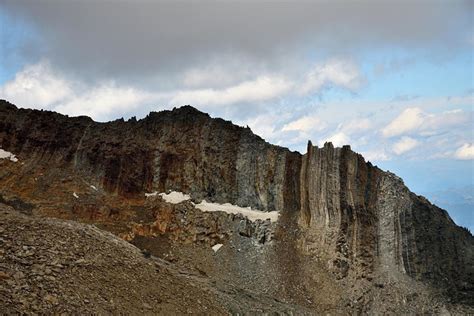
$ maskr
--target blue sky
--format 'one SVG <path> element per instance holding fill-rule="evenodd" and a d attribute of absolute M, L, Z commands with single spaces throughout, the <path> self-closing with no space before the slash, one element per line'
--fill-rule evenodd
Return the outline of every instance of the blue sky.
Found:
<path fill-rule="evenodd" d="M 474 231 L 474 207 L 473 50 L 474 46 L 473 3 L 469 1 L 392 1 L 263 3 L 204 1 L 200 3 L 121 3 L 76 1 L 72 4 L 49 1 L 23 2 L 5 0 L 0 5 L 0 96 L 22 107 L 49 109 L 70 115 L 88 115 L 100 121 L 132 116 L 143 117 L 149 112 L 189 104 L 211 114 L 245 125 L 270 142 L 304 152 L 309 138 L 315 145 L 331 140 L 337 145 L 347 144 L 383 169 L 392 171 L 401 176 L 410 189 L 448 210 L 456 222 Z"/>

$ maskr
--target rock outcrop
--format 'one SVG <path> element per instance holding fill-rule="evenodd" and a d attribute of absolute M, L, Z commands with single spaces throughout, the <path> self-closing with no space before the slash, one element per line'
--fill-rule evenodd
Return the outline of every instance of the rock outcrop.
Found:
<path fill-rule="evenodd" d="M 221 119 L 215 119 L 189 106 L 170 111 L 152 112 L 145 119 L 118 120 L 107 123 L 97 123 L 86 117 L 68 117 L 52 112 L 21 109 L 5 101 L 0 101 L 0 148 L 13 153 L 19 161 L 0 161 L 0 190 L 3 203 L 19 201 L 25 205 L 38 205 L 41 214 L 104 223 L 104 227 L 131 240 L 136 236 L 153 239 L 165 234 L 174 242 L 203 241 L 211 244 L 242 237 L 250 237 L 267 241 L 268 235 L 278 243 L 265 260 L 277 262 L 279 256 L 288 256 L 279 263 L 283 270 L 291 266 L 301 268 L 301 284 L 295 284 L 294 293 L 306 293 L 311 285 L 303 286 L 306 271 L 313 274 L 313 258 L 317 258 L 318 265 L 341 283 L 374 284 L 375 280 L 390 282 L 407 278 L 422 281 L 442 290 L 454 302 L 474 307 L 474 238 L 470 232 L 455 225 L 447 213 L 422 197 L 410 192 L 401 179 L 376 167 L 346 146 L 335 148 L 329 142 L 322 148 L 315 147 L 309 142 L 306 155 L 269 144 L 246 128 L 239 127 Z M 197 201 L 228 202 L 245 207 L 249 206 L 264 211 L 279 211 L 281 216 L 272 233 L 249 222 L 240 229 L 233 218 L 223 219 L 214 214 L 194 215 L 191 204 L 174 208 L 142 201 L 145 192 L 165 192 L 169 190 L 184 192 Z M 124 232 L 116 223 L 137 220 L 129 231 Z M 54 213 L 59 206 L 72 212 Z M 65 194 L 61 186 L 76 190 Z M 283 271 L 281 282 L 295 282 L 284 278 Z M 92 191 L 86 184 L 96 183 Z M 368 293 L 366 285 L 362 293 Z"/>
<path fill-rule="evenodd" d="M 245 206 L 251 206 L 265 210 L 295 209 L 298 202 L 297 181 L 299 172 L 298 163 L 301 155 L 284 148 L 270 145 L 247 129 L 241 128 L 221 119 L 211 119 L 208 115 L 187 106 L 171 111 L 153 112 L 142 120 L 118 120 L 108 123 L 96 123 L 86 117 L 69 118 L 53 112 L 18 109 L 13 105 L 1 100 L 0 107 L 0 143 L 2 147 L 32 160 L 45 161 L 95 176 L 107 192 L 127 196 L 133 196 L 148 191 L 160 191 L 173 190 L 190 193 L 195 197 L 220 202 L 230 202 Z"/>
<path fill-rule="evenodd" d="M 416 279 L 429 281 L 438 286 L 442 285 L 448 288 L 450 293 L 456 293 L 458 299 L 472 301 L 474 276 L 474 239 L 468 231 L 455 225 L 446 211 L 434 206 L 427 200 L 410 192 L 401 179 L 391 173 L 383 171 L 364 161 L 362 156 L 351 151 L 350 147 L 335 148 L 329 143 L 322 148 L 314 147 L 309 142 L 307 154 L 303 156 L 301 176 L 301 201 L 300 224 L 305 230 L 302 247 L 309 253 L 325 253 L 330 261 L 329 267 L 341 278 L 351 274 L 356 278 L 371 278 L 374 272 L 384 272 L 396 278 L 399 273 L 406 274 Z"/>

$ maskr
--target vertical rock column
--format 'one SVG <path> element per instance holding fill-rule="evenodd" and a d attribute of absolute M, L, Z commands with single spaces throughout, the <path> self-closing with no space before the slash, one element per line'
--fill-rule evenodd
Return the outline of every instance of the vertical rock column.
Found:
<path fill-rule="evenodd" d="M 301 195 L 301 213 L 299 221 L 301 226 L 305 228 L 304 241 L 304 247 L 306 251 L 324 253 L 327 257 L 330 267 L 341 277 L 346 277 L 352 265 L 357 276 L 365 277 L 373 269 L 373 258 L 372 253 L 376 246 L 376 219 L 375 204 L 377 192 L 378 170 L 365 162 L 361 156 L 351 151 L 350 147 L 334 148 L 331 143 L 326 143 L 323 148 L 313 147 L 309 141 L 307 154 L 303 156 L 300 185 Z"/>
<path fill-rule="evenodd" d="M 334 252 L 335 241 L 340 225 L 340 174 L 339 169 L 340 149 L 334 148 L 331 143 L 326 143 L 323 148 L 313 147 L 311 142 L 308 142 L 307 152 L 302 159 L 300 182 L 301 202 L 301 209 L 299 221 L 301 226 L 306 229 L 304 236 L 304 246 L 306 251 L 313 252 L 323 252 L 330 257 Z"/>
<path fill-rule="evenodd" d="M 401 229 L 400 217 L 400 213 L 409 212 L 412 206 L 412 202 L 409 196 L 409 191 L 403 184 L 399 178 L 392 174 L 389 173 L 382 175 L 378 190 L 379 190 L 377 204 L 378 215 L 377 236 L 378 243 L 377 248 L 377 254 L 380 264 L 379 268 L 385 273 L 391 274 L 396 271 L 405 272 L 403 261 L 403 253 Z"/>

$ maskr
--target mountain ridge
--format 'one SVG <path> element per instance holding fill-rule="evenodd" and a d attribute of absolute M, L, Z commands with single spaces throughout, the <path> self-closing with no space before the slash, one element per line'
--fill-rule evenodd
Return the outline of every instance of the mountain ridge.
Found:
<path fill-rule="evenodd" d="M 188 105 L 171 111 L 152 112 L 143 119 L 116 120 L 108 123 L 97 123 L 86 117 L 71 118 L 53 112 L 19 109 L 5 101 L 0 101 L 0 146 L 16 155 L 21 163 L 8 163 L 0 176 L 0 194 L 11 200 L 17 199 L 35 205 L 34 213 L 51 216 L 103 222 L 107 229 L 138 243 L 156 247 L 158 235 L 168 237 L 172 245 L 180 244 L 180 238 L 195 244 L 196 237 L 186 237 L 186 230 L 198 228 L 207 231 L 202 243 L 224 243 L 236 239 L 240 244 L 242 238 L 260 234 L 262 227 L 248 223 L 243 232 L 233 216 L 230 220 L 233 224 L 214 224 L 214 220 L 198 213 L 188 228 L 184 228 L 177 217 L 181 206 L 170 208 L 158 200 L 143 201 L 145 192 L 179 191 L 188 194 L 197 202 L 204 200 L 220 203 L 230 203 L 263 211 L 280 211 L 280 220 L 264 229 L 268 250 L 275 267 L 287 289 L 281 295 L 300 304 L 303 297 L 322 298 L 315 293 L 318 284 L 309 275 L 322 273 L 322 269 L 338 282 L 356 285 L 357 295 L 372 297 L 367 287 L 378 280 L 402 280 L 406 277 L 439 287 L 454 301 L 473 306 L 474 286 L 474 240 L 473 235 L 454 224 L 448 213 L 408 190 L 400 178 L 373 165 L 347 146 L 337 147 L 328 142 L 321 148 L 308 142 L 307 153 L 303 154 L 270 144 L 247 128 L 236 126 L 232 122 L 214 118 Z M 148 224 L 141 224 L 140 219 L 148 213 L 145 218 L 154 220 Z M 371 304 L 366 303 L 352 307 L 362 310 Z M 271 289 L 279 287 L 263 277 Z M 236 262 L 248 260 L 235 253 Z M 191 211 L 193 205 L 188 205 L 183 214 Z M 99 192 L 91 192 L 90 185 L 98 188 Z M 40 180 L 32 184 L 29 175 Z M 259 263 L 245 263 L 251 266 Z"/>

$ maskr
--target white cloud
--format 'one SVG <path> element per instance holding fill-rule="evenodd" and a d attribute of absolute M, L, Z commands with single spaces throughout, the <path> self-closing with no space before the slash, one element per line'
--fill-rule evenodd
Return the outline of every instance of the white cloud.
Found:
<path fill-rule="evenodd" d="M 308 73 L 305 80 L 300 88 L 300 93 L 304 94 L 316 91 L 319 91 L 328 85 L 335 85 L 352 91 L 358 89 L 364 81 L 363 77 L 360 70 L 356 64 L 350 61 L 341 59 L 333 59 L 321 64 L 317 65 L 313 70 Z"/>
<path fill-rule="evenodd" d="M 468 123 L 471 118 L 471 114 L 465 112 L 460 109 L 453 110 L 449 110 L 438 114 L 427 114 L 422 125 L 420 126 L 420 130 L 427 132 L 432 131 L 439 131 L 440 129 L 453 127 L 454 126 L 458 126 L 464 123 Z"/>
<path fill-rule="evenodd" d="M 159 95 L 153 95 L 144 91 L 128 87 L 119 86 L 112 81 L 99 83 L 96 87 L 86 89 L 79 83 L 69 80 L 63 78 L 51 68 L 48 62 L 43 61 L 37 64 L 27 66 L 16 75 L 14 79 L 6 83 L 0 90 L 1 96 L 21 107 L 41 108 L 53 110 L 65 114 L 74 116 L 83 115 L 87 115 L 97 120 L 106 120 L 110 119 L 112 114 L 118 115 L 136 108 L 148 100 L 156 99 Z"/>
<path fill-rule="evenodd" d="M 390 160 L 390 158 L 388 154 L 386 153 L 384 149 L 372 149 L 374 150 L 369 150 L 361 152 L 361 153 L 366 160 L 367 161 L 375 162 L 380 161 L 386 161 Z"/>
<path fill-rule="evenodd" d="M 97 120 L 112 119 L 111 115 L 118 116 L 142 106 L 146 103 L 158 102 L 162 104 L 177 106 L 188 104 L 207 106 L 228 105 L 243 102 L 257 102 L 269 100 L 287 94 L 294 83 L 281 76 L 275 75 L 260 76 L 253 80 L 245 81 L 232 86 L 220 89 L 177 90 L 150 92 L 129 86 L 120 86 L 113 81 L 99 82 L 95 87 L 87 87 L 82 83 L 63 78 L 51 68 L 48 62 L 42 62 L 27 66 L 16 75 L 14 79 L 0 87 L 2 97 L 20 106 L 54 110 L 69 115 L 88 115 Z M 188 80 L 197 83 L 207 78 L 196 78 L 200 75 L 195 73 Z"/>
<path fill-rule="evenodd" d="M 383 136 L 388 137 L 400 136 L 400 135 L 412 133 L 417 133 L 423 136 L 431 136 L 440 132 L 441 130 L 458 126 L 462 124 L 469 123 L 472 119 L 472 113 L 466 112 L 460 109 L 449 110 L 439 113 L 429 113 L 422 110 L 418 107 L 409 107 L 404 110 L 382 130 Z M 467 105 L 473 99 L 467 98 L 453 98 L 453 100 L 448 99 L 444 102 L 467 102 Z"/>
<path fill-rule="evenodd" d="M 70 86 L 70 82 L 60 78 L 52 71 L 48 62 L 43 61 L 37 64 L 27 66 L 15 75 L 13 79 L 0 88 L 0 94 L 6 99 L 19 105 L 24 107 L 39 108 L 52 104 L 61 100 L 72 94 L 72 90 Z"/>
<path fill-rule="evenodd" d="M 202 68 L 194 68 L 185 73 L 184 84 L 189 87 L 203 87 L 199 89 L 191 90 L 186 89 L 176 91 L 170 101 L 171 105 L 195 104 L 212 106 L 217 105 L 227 105 L 245 102 L 256 102 L 267 101 L 279 97 L 292 94 L 294 90 L 302 94 L 320 91 L 327 86 L 338 86 L 353 91 L 360 87 L 365 80 L 358 66 L 353 62 L 341 59 L 331 59 L 318 65 L 306 74 L 302 82 L 293 78 L 278 74 L 259 74 L 248 69 L 245 64 L 225 67 L 214 65 Z M 244 81 L 238 81 L 239 78 L 245 78 Z M 253 79 L 249 79 L 253 73 Z"/>
<path fill-rule="evenodd" d="M 363 136 L 363 133 L 372 127 L 372 123 L 368 119 L 364 118 L 353 119 L 346 123 L 339 123 L 331 135 L 323 139 L 319 133 L 316 133 L 328 129 L 328 123 L 315 114 L 314 114 L 301 117 L 284 125 L 281 130 L 283 132 L 290 132 L 294 131 L 298 132 L 296 136 L 288 138 L 285 133 L 285 141 L 283 145 L 292 145 L 297 144 L 304 147 L 301 143 L 310 140 L 320 139 L 317 142 L 318 145 L 323 146 L 325 142 L 330 141 L 336 146 L 348 145 L 361 146 L 366 145 L 368 141 L 366 137 Z M 279 138 L 283 138 L 282 134 Z"/>
<path fill-rule="evenodd" d="M 223 107 L 245 103 L 257 104 L 279 98 L 297 96 L 298 92 L 297 87 L 304 86 L 306 91 L 317 91 L 328 85 L 336 85 L 349 89 L 357 88 L 361 73 L 354 63 L 341 60 L 330 60 L 319 65 L 308 74 L 303 83 L 296 79 L 296 75 L 283 75 L 283 73 L 268 73 L 260 66 L 244 61 L 237 60 L 224 64 L 217 62 L 201 67 L 194 67 L 184 72 L 184 79 L 170 84 L 166 90 L 145 90 L 129 85 L 120 85 L 113 81 L 100 81 L 93 86 L 66 78 L 52 68 L 47 60 L 36 64 L 27 66 L 17 74 L 15 78 L 0 87 L 1 96 L 20 106 L 55 110 L 70 115 L 88 115 L 97 120 L 105 120 L 124 115 L 138 107 L 151 104 L 157 104 L 169 106 L 179 106 L 190 104 L 212 111 L 213 107 Z M 312 122 L 300 122 L 308 125 Z"/>
<path fill-rule="evenodd" d="M 465 143 L 464 145 L 457 149 L 455 153 L 454 152 L 454 156 L 456 159 L 465 160 L 469 160 L 474 159 L 474 144 Z"/>
<path fill-rule="evenodd" d="M 107 83 L 103 83 L 99 86 L 81 95 L 72 95 L 56 106 L 55 106 L 54 110 L 74 116 L 87 115 L 99 120 L 105 120 L 113 113 L 122 113 L 130 111 L 138 107 L 146 101 L 154 97 L 145 92 L 129 87 L 119 87 L 113 82 L 109 82 Z"/>
<path fill-rule="evenodd" d="M 382 134 L 386 137 L 391 137 L 401 135 L 419 128 L 424 120 L 424 116 L 423 111 L 419 108 L 407 108 L 397 117 L 388 125 L 382 130 Z"/>
<path fill-rule="evenodd" d="M 358 119 L 355 119 L 350 121 L 346 123 L 341 123 L 338 128 L 345 132 L 346 133 L 350 134 L 358 132 L 365 131 L 371 128 L 373 126 L 372 125 L 371 121 L 367 118 L 362 118 Z"/>
<path fill-rule="evenodd" d="M 178 106 L 188 104 L 207 105 L 211 106 L 218 105 L 224 105 L 233 104 L 241 102 L 252 102 L 265 101 L 286 94 L 294 84 L 281 76 L 262 76 L 253 80 L 240 83 L 240 84 L 223 89 L 209 89 L 189 90 L 177 91 L 170 101 L 170 104 Z"/>
<path fill-rule="evenodd" d="M 318 131 L 322 130 L 326 127 L 326 123 L 320 120 L 318 117 L 314 116 L 304 116 L 283 126 L 282 131 L 304 131 L 302 132 Z"/>
<path fill-rule="evenodd" d="M 242 126 L 249 126 L 255 134 L 256 134 L 267 140 L 276 142 L 281 138 L 280 131 L 276 129 L 276 124 L 280 119 L 285 119 L 288 114 L 284 113 L 269 113 L 262 115 L 254 116 L 242 121 L 236 122 Z"/>
<path fill-rule="evenodd" d="M 399 141 L 394 144 L 393 149 L 394 153 L 398 155 L 402 154 L 411 150 L 416 147 L 419 143 L 416 139 L 410 138 L 411 137 L 402 137 Z"/>
<path fill-rule="evenodd" d="M 325 142 L 332 142 L 334 146 L 339 147 L 350 144 L 350 139 L 348 135 L 347 135 L 343 132 L 338 132 L 328 137 L 326 137 L 326 139 L 319 142 L 320 146 L 323 146 Z"/>
<path fill-rule="evenodd" d="M 256 102 L 268 100 L 283 95 L 289 91 L 293 83 L 280 76 L 262 76 L 252 80 L 243 82 L 227 88 L 219 89 L 206 89 L 167 91 L 163 92 L 150 92 L 129 86 L 120 86 L 113 81 L 99 82 L 95 87 L 86 87 L 81 83 L 63 78 L 51 68 L 48 62 L 42 62 L 37 64 L 27 66 L 16 75 L 14 79 L 6 83 L 0 90 L 1 96 L 19 106 L 26 107 L 41 108 L 53 110 L 70 115 L 87 115 L 97 120 L 103 120 L 112 119 L 111 115 L 118 116 L 133 110 L 147 103 L 158 102 L 175 106 L 190 104 L 207 106 L 226 105 L 242 102 Z"/>

